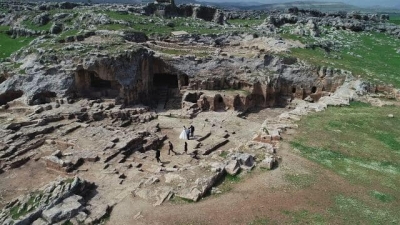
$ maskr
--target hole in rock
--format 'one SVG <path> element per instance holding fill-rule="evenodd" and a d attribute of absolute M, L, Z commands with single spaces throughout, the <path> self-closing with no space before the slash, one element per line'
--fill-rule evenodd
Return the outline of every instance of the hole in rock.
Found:
<path fill-rule="evenodd" d="M 161 73 L 157 74 L 154 74 L 153 81 L 153 85 L 159 87 L 163 86 L 167 86 L 170 88 L 178 88 L 178 76 L 173 74 Z"/>
<path fill-rule="evenodd" d="M 313 86 L 311 90 L 312 93 L 316 93 L 317 91 L 317 87 Z"/>
<path fill-rule="evenodd" d="M 226 105 L 225 104 L 223 99 L 221 95 L 217 94 L 214 98 L 214 110 L 216 111 L 221 110 L 225 110 Z"/>
<path fill-rule="evenodd" d="M 37 105 L 42 104 L 49 103 L 56 97 L 56 93 L 55 92 L 45 91 L 46 92 L 41 92 L 34 95 L 30 103 L 30 105 Z"/>
<path fill-rule="evenodd" d="M 185 101 L 187 101 L 193 103 L 197 103 L 198 98 L 199 98 L 196 93 L 191 93 L 187 94 L 184 100 Z"/>
<path fill-rule="evenodd" d="M 91 87 L 96 88 L 111 88 L 111 81 L 101 79 L 101 78 L 95 75 L 95 73 L 91 73 L 90 76 L 90 83 Z"/>
<path fill-rule="evenodd" d="M 0 105 L 4 105 L 9 102 L 21 97 L 23 94 L 23 92 L 19 90 L 15 91 L 14 90 L 10 90 L 0 95 Z"/>

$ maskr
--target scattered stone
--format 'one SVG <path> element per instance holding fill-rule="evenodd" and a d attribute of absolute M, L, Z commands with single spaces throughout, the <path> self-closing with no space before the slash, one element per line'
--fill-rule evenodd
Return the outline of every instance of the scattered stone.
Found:
<path fill-rule="evenodd" d="M 240 162 L 239 164 L 238 160 L 232 160 L 230 161 L 229 161 L 227 165 L 225 167 L 226 172 L 231 175 L 236 175 L 240 170 Z"/>

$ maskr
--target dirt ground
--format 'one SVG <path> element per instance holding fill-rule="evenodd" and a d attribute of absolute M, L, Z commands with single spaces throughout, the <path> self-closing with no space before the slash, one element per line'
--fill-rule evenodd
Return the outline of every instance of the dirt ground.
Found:
<path fill-rule="evenodd" d="M 354 193 L 360 191 L 362 187 L 355 187 L 349 184 L 340 177 L 301 157 L 289 146 L 288 141 L 296 134 L 296 130 L 288 130 L 284 136 L 277 153 L 282 159 L 278 167 L 271 171 L 267 171 L 257 168 L 246 174 L 241 174 L 241 180 L 237 183 L 229 184 L 230 190 L 221 194 L 211 195 L 194 204 L 181 201 L 166 202 L 160 206 L 153 206 L 152 203 L 132 195 L 135 183 L 130 181 L 129 177 L 142 176 L 138 171 L 127 172 L 128 179 L 120 185 L 118 175 L 104 171 L 102 164 L 90 163 L 85 163 L 76 174 L 86 180 L 97 183 L 97 195 L 91 200 L 90 204 L 115 204 L 107 224 L 247 224 L 258 219 L 265 219 L 278 223 L 291 221 L 283 212 L 290 211 L 306 210 L 313 212 L 323 213 L 332 203 L 332 197 L 338 193 Z M 274 108 L 260 110 L 247 114 L 245 118 L 237 117 L 232 111 L 224 112 L 205 112 L 200 114 L 193 120 L 162 116 L 146 125 L 151 126 L 159 122 L 162 133 L 169 136 L 161 151 L 161 160 L 167 162 L 171 165 L 180 165 L 188 162 L 183 156 L 167 155 L 167 141 L 171 141 L 175 146 L 175 150 L 180 153 L 183 151 L 183 141 L 178 138 L 184 124 L 187 128 L 191 123 L 196 127 L 195 138 L 209 132 L 214 133 L 226 132 L 231 134 L 230 142 L 217 151 L 225 151 L 243 144 L 252 139 L 266 119 L 273 119 L 287 109 Z M 3 204 L 8 201 L 20 195 L 36 189 L 61 176 L 74 176 L 75 174 L 67 175 L 45 169 L 44 162 L 32 160 L 22 167 L 8 171 L 0 175 L 0 199 Z M 288 175 L 306 174 L 313 178 L 311 184 L 304 187 L 299 187 L 284 178 Z M 158 166 L 150 151 L 147 160 L 142 169 L 150 171 Z M 133 154 L 131 160 L 137 162 L 138 158 Z M 189 145 L 189 152 L 191 147 L 195 140 L 190 140 Z M 81 134 L 77 132 L 72 138 L 78 138 Z M 208 141 L 213 142 L 212 136 Z"/>
<path fill-rule="evenodd" d="M 108 224 L 248 224 L 258 219 L 266 219 L 275 223 L 290 223 L 290 219 L 282 212 L 305 210 L 322 214 L 332 205 L 333 197 L 339 193 L 356 193 L 362 191 L 362 187 L 353 186 L 339 176 L 300 156 L 289 146 L 289 141 L 296 134 L 296 130 L 288 130 L 284 136 L 284 140 L 280 144 L 278 154 L 283 159 L 275 170 L 267 171 L 257 168 L 248 174 L 242 174 L 242 180 L 238 183 L 232 184 L 232 189 L 225 193 L 209 196 L 197 203 L 177 202 L 169 202 L 157 207 L 152 206 L 151 204 L 136 197 L 128 196 L 115 206 Z M 293 175 L 306 174 L 313 178 L 311 184 L 304 187 L 300 187 L 284 179 L 287 174 Z M 267 116 L 275 116 L 281 112 L 278 110 L 264 110 L 256 114 L 249 114 L 247 120 L 260 123 Z M 240 139 L 250 138 L 252 134 L 251 128 L 255 126 L 250 123 L 241 125 L 239 129 L 245 129 L 251 132 L 239 132 L 243 135 Z M 200 115 L 197 121 L 203 121 Z M 229 123 L 224 125 L 229 127 Z"/>
<path fill-rule="evenodd" d="M 283 159 L 279 166 L 271 171 L 264 171 L 257 169 L 244 176 L 243 180 L 233 186 L 231 191 L 218 195 L 213 195 L 204 199 L 197 203 L 168 203 L 155 207 L 145 201 L 129 196 L 115 206 L 108 224 L 248 224 L 253 221 L 266 218 L 270 221 L 278 223 L 291 223 L 283 213 L 285 211 L 293 211 L 306 210 L 323 214 L 325 210 L 332 204 L 332 196 L 338 193 L 355 193 L 361 191 L 362 187 L 354 187 L 340 177 L 301 157 L 291 150 L 285 141 L 280 148 L 279 154 Z M 311 185 L 305 188 L 300 188 L 286 181 L 285 174 L 310 174 L 315 177 Z M 284 137 L 287 141 L 293 133 Z"/>

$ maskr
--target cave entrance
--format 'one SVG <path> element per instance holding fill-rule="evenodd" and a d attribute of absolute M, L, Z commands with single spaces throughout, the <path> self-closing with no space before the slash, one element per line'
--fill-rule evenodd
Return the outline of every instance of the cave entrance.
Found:
<path fill-rule="evenodd" d="M 157 103 L 157 110 L 170 109 L 180 109 L 181 107 L 182 96 L 180 90 L 184 86 L 188 85 L 188 75 L 179 75 L 168 73 L 157 73 L 153 75 L 153 85 L 155 90 L 154 94 L 154 98 Z"/>
<path fill-rule="evenodd" d="M 214 100 L 214 111 L 225 111 L 226 105 L 223 98 L 220 94 L 216 94 L 218 95 L 215 95 Z"/>
<path fill-rule="evenodd" d="M 94 98 L 104 98 L 102 97 L 111 98 L 115 98 L 119 96 L 120 88 L 120 84 L 115 80 L 109 80 L 103 79 L 94 71 L 81 70 L 77 72 L 75 78 L 75 83 L 78 94 L 83 97 Z"/>
<path fill-rule="evenodd" d="M 156 87 L 162 87 L 175 88 L 179 88 L 178 77 L 177 75 L 165 73 L 157 73 L 159 74 L 154 74 L 153 81 L 153 85 Z"/>
<path fill-rule="evenodd" d="M 90 73 L 90 84 L 92 88 L 107 88 L 105 89 L 111 88 L 111 81 L 101 79 L 100 77 L 96 76 L 96 74 L 94 73 Z"/>
<path fill-rule="evenodd" d="M 32 98 L 32 99 L 29 103 L 29 105 L 37 105 L 49 103 L 53 101 L 55 101 L 56 96 L 57 96 L 55 92 L 46 91 L 35 94 Z"/>
<path fill-rule="evenodd" d="M 311 93 L 316 93 L 317 91 L 317 87 L 313 86 L 311 90 Z"/>
<path fill-rule="evenodd" d="M 19 90 L 10 90 L 0 95 L 0 105 L 4 105 L 8 103 L 9 102 L 21 97 L 23 94 L 23 92 Z"/>

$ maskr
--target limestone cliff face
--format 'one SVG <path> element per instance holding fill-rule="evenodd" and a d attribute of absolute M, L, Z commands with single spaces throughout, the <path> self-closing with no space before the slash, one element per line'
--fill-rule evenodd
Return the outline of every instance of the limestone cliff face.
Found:
<path fill-rule="evenodd" d="M 289 58 L 267 55 L 263 58 L 257 59 L 253 59 L 248 62 L 244 59 L 228 59 L 217 62 L 204 62 L 192 67 L 192 71 L 186 71 L 194 75 L 190 82 L 188 88 L 194 92 L 198 98 L 194 100 L 193 97 L 187 100 L 188 102 L 195 103 L 202 109 L 219 110 L 227 108 L 243 111 L 253 107 L 267 107 L 284 106 L 294 98 L 307 99 L 310 101 L 318 101 L 321 97 L 334 92 L 337 88 L 343 84 L 346 78 L 352 74 L 347 71 L 330 68 L 312 66 L 299 61 L 295 58 Z M 186 66 L 178 64 L 176 65 L 185 71 Z M 204 73 L 209 73 L 208 77 Z M 203 91 L 209 90 L 213 92 Z"/>
<path fill-rule="evenodd" d="M 165 63 L 162 59 L 153 56 L 153 52 L 149 52 L 145 49 L 140 49 L 136 51 L 127 51 L 123 54 L 114 57 L 100 56 L 93 58 L 78 65 L 74 77 L 76 95 L 83 97 L 103 97 L 116 98 L 117 102 L 123 104 L 130 105 L 139 103 L 148 104 L 155 95 L 156 88 L 155 79 L 161 79 L 163 85 L 169 86 L 168 78 L 175 78 L 176 84 L 173 86 L 177 88 L 187 85 L 186 76 L 182 74 L 172 66 Z"/>
<path fill-rule="evenodd" d="M 138 103 L 138 99 L 145 101 L 149 99 L 149 94 L 152 90 L 152 71 L 151 67 L 153 59 L 152 55 L 143 49 L 138 51 L 128 51 L 123 54 L 114 57 L 102 56 L 83 62 L 83 64 L 77 66 L 77 69 L 75 73 L 75 86 L 78 96 L 101 97 L 115 97 L 123 103 L 128 104 Z"/>
<path fill-rule="evenodd" d="M 66 97 L 113 98 L 117 99 L 119 103 L 129 104 L 144 103 L 148 103 L 154 90 L 153 80 L 155 74 L 161 74 L 171 72 L 169 68 L 160 60 L 154 57 L 153 54 L 142 48 L 137 49 L 127 50 L 124 53 L 111 55 L 100 53 L 90 54 L 77 60 L 67 58 L 62 61 L 57 61 L 58 66 L 52 69 L 52 73 L 48 73 L 48 70 L 40 66 L 40 57 L 35 57 L 31 56 L 29 68 L 26 67 L 26 74 L 18 74 L 6 75 L 7 79 L 3 79 L 0 84 L 0 101 L 1 105 L 20 97 L 28 104 L 32 105 L 45 103 L 52 101 L 58 97 Z"/>

